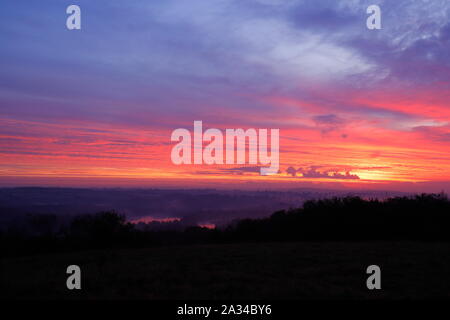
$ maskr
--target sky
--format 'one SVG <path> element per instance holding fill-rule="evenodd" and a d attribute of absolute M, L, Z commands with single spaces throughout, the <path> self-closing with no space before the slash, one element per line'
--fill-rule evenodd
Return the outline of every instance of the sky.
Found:
<path fill-rule="evenodd" d="M 2 0 L 0 4 L 0 186 L 120 186 L 246 188 L 287 188 L 310 187 L 393 190 L 423 192 L 450 191 L 450 2 L 446 0 L 345 1 L 323 0 L 194 0 L 186 1 L 162 0 L 30 1 Z M 173 165 L 170 155 L 175 143 L 170 140 L 172 131 L 178 128 L 193 130 L 194 120 L 202 120 L 204 128 L 276 128 L 280 130 L 280 173 L 270 176 L 260 176 L 258 167 L 247 165 Z M 381 7 L 381 31 L 366 28 L 367 7 L 373 3 Z M 68 30 L 66 9 L 71 3 L 81 7 L 81 30 Z"/>

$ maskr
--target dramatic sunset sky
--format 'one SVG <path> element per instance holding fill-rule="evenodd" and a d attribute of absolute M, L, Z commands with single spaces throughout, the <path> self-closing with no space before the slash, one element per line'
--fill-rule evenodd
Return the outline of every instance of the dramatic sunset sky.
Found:
<path fill-rule="evenodd" d="M 0 5 L 0 186 L 75 186 L 227 187 L 234 188 L 320 187 L 416 191 L 450 191 L 450 0 L 345 1 L 289 0 L 137 0 L 35 1 L 1 0 Z M 171 161 L 171 132 L 178 127 L 192 130 L 193 120 L 202 120 L 205 128 L 280 128 L 280 173 L 269 177 L 260 175 L 254 166 L 173 165 Z M 82 12 L 82 30 L 69 31 L 66 27 L 66 7 L 71 4 L 80 5 Z M 372 4 L 380 5 L 382 12 L 382 30 L 368 30 L 366 8 Z"/>

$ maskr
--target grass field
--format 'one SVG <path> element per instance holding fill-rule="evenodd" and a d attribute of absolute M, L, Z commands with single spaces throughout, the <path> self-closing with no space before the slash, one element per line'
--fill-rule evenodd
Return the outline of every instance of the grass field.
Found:
<path fill-rule="evenodd" d="M 355 299 L 450 298 L 450 243 L 383 242 L 377 243 L 302 242 L 298 243 L 268 243 L 184 246 L 137 249 L 108 250 L 7 258 L 1 259 L 1 299 L 202 299 Z M 66 267 L 72 264 L 80 265 L 82 272 L 82 290 L 66 290 Z M 369 291 L 366 287 L 366 267 L 372 264 L 380 265 L 382 273 L 381 281 L 382 289 Z"/>

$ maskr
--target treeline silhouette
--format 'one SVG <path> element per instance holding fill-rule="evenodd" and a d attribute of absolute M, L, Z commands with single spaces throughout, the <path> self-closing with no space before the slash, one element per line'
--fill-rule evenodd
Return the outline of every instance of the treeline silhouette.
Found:
<path fill-rule="evenodd" d="M 4 229 L 0 232 L 0 249 L 4 255 L 16 255 L 33 253 L 52 252 L 106 248 L 122 248 L 186 244 L 204 244 L 238 242 L 281 241 L 368 241 L 391 240 L 434 241 L 450 241 L 450 202 L 445 194 L 423 194 L 412 197 L 396 197 L 382 201 L 374 199 L 366 200 L 359 197 L 350 197 L 308 201 L 300 208 L 279 211 L 274 213 L 269 218 L 237 220 L 224 229 L 208 229 L 195 226 L 186 228 L 182 231 L 168 230 L 151 231 L 138 229 L 135 225 L 127 222 L 124 216 L 115 212 L 101 212 L 97 214 L 88 214 L 74 217 L 68 224 L 58 225 L 55 215 L 37 215 L 29 217 L 30 221 L 25 230 L 12 227 Z"/>

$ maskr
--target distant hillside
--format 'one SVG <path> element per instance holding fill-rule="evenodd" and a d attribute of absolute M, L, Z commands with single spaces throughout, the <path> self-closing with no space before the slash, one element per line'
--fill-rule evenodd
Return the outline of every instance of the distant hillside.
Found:
<path fill-rule="evenodd" d="M 166 223 L 173 228 L 152 229 L 150 224 L 142 223 L 138 225 L 127 222 L 125 217 L 115 212 L 104 212 L 74 216 L 66 223 L 62 225 L 55 215 L 25 215 L 20 223 L 0 231 L 1 249 L 4 254 L 18 255 L 32 252 L 65 251 L 99 248 L 138 247 L 184 244 L 204 244 L 242 242 L 295 241 L 352 241 L 385 240 L 446 241 L 450 241 L 450 201 L 445 194 L 424 194 L 410 197 L 399 197 L 382 200 L 373 199 L 367 200 L 357 197 L 336 198 L 306 201 L 302 208 L 279 211 L 266 218 L 237 220 L 226 227 L 214 229 L 179 225 L 179 221 Z"/>
<path fill-rule="evenodd" d="M 257 241 L 262 240 L 376 240 L 450 240 L 450 202 L 445 194 L 423 194 L 409 197 L 396 197 L 380 201 L 376 199 L 365 200 L 358 197 L 337 198 L 306 201 L 302 208 L 279 211 L 264 219 L 246 219 L 239 221 L 227 230 L 232 238 L 240 241 L 245 240 Z"/>
<path fill-rule="evenodd" d="M 335 197 L 358 196 L 365 198 L 371 198 L 384 199 L 388 197 L 406 195 L 398 192 L 374 191 L 361 191 L 355 192 L 319 189 L 303 189 L 288 191 L 254 191 L 199 189 L 187 190 L 165 189 L 123 189 L 115 188 L 111 189 L 94 188 L 90 189 L 76 188 L 54 188 L 25 187 L 21 188 L 0 188 L 0 226 L 25 214 L 53 214 L 64 220 L 68 216 L 83 214 L 91 214 L 102 211 L 117 211 L 124 215 L 128 221 L 144 218 L 154 218 L 158 219 L 177 218 L 182 220 L 181 226 L 208 224 L 223 226 L 236 219 L 266 217 L 275 211 L 288 208 L 300 207 L 306 200 Z"/>

